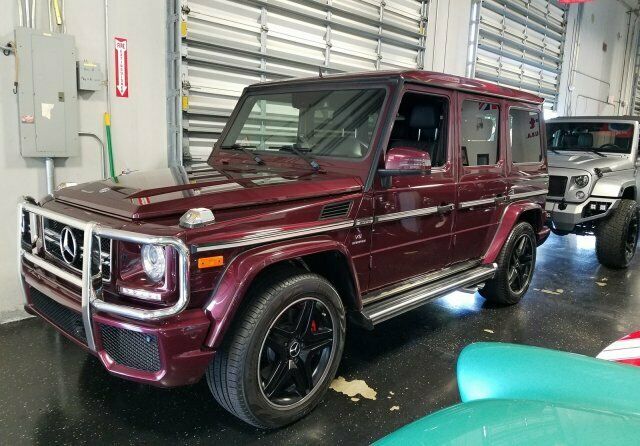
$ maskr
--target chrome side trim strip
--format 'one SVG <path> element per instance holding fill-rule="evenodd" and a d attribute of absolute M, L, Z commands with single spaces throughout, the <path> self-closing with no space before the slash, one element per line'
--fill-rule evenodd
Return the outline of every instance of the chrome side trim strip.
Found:
<path fill-rule="evenodd" d="M 514 200 L 531 197 L 542 195 L 547 195 L 548 193 L 548 189 L 544 189 L 546 190 L 541 190 L 529 192 L 517 193 L 510 193 L 508 196 L 510 200 Z"/>
<path fill-rule="evenodd" d="M 496 201 L 495 196 L 494 198 L 484 199 L 474 200 L 472 201 L 460 202 L 458 206 L 459 209 L 467 209 L 479 206 L 490 204 L 495 204 Z"/>
<path fill-rule="evenodd" d="M 392 213 L 380 215 L 375 217 L 375 223 L 384 222 L 397 220 L 406 218 L 431 215 L 438 213 L 438 206 L 423 208 L 412 210 Z"/>
<path fill-rule="evenodd" d="M 277 229 L 268 230 L 253 234 L 244 238 L 236 240 L 223 241 L 210 245 L 200 246 L 196 248 L 196 252 L 204 252 L 208 251 L 266 243 L 288 239 L 303 236 L 311 235 L 330 231 L 350 228 L 354 226 L 355 220 L 349 220 L 340 222 L 315 226 L 310 228 L 284 231 Z"/>
<path fill-rule="evenodd" d="M 366 217 L 362 218 L 356 219 L 354 225 L 357 227 L 370 225 L 374 223 L 374 217 Z"/>

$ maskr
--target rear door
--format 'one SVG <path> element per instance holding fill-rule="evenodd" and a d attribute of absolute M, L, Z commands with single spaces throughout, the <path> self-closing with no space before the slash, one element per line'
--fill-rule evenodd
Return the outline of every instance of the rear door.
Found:
<path fill-rule="evenodd" d="M 460 175 L 457 196 L 457 212 L 454 226 L 452 262 L 457 262 L 481 258 L 485 253 L 497 229 L 498 222 L 506 205 L 508 190 L 508 182 L 506 174 L 506 162 L 502 122 L 504 111 L 504 101 L 498 99 L 460 93 L 458 99 L 459 135 L 456 142 Z"/>
<path fill-rule="evenodd" d="M 530 106 L 509 104 L 508 115 L 508 151 L 507 156 L 509 181 L 510 185 L 509 196 L 511 200 L 541 198 L 545 195 L 548 188 L 548 179 L 546 155 L 543 148 L 544 134 L 544 126 L 542 113 L 539 109 Z"/>

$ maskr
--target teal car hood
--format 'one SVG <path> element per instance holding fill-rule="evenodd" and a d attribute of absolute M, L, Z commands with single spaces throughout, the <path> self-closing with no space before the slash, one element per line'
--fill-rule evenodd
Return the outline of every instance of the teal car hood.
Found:
<path fill-rule="evenodd" d="M 377 446 L 425 445 L 484 445 L 523 445 L 637 445 L 640 431 L 640 417 L 593 410 L 584 410 L 579 408 L 535 401 L 511 400 L 479 400 L 453 406 L 435 413 L 410 424 L 373 444 Z"/>
<path fill-rule="evenodd" d="M 457 367 L 458 386 L 463 403 L 435 413 L 408 425 L 378 441 L 377 445 L 425 444 L 434 445 L 537 445 L 541 444 L 596 445 L 608 444 L 625 445 L 638 444 L 640 427 L 640 368 L 569 353 L 519 345 L 495 343 L 478 343 L 466 347 L 459 356 Z"/>
<path fill-rule="evenodd" d="M 425 445 L 533 445 L 637 445 L 640 431 L 640 417 L 552 404 L 539 401 L 507 400 L 479 400 L 450 407 L 414 422 L 400 429 L 375 443 L 376 446 Z"/>

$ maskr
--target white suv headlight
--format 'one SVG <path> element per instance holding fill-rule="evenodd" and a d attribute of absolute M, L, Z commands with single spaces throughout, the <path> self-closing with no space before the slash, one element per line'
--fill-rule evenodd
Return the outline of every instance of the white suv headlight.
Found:
<path fill-rule="evenodd" d="M 582 176 L 578 176 L 574 177 L 574 182 L 579 188 L 583 188 L 586 187 L 589 183 L 590 179 L 589 175 L 580 175 Z"/>
<path fill-rule="evenodd" d="M 152 282 L 157 282 L 164 278 L 166 267 L 166 256 L 164 247 L 153 245 L 143 245 L 141 252 L 143 268 L 146 274 Z"/>

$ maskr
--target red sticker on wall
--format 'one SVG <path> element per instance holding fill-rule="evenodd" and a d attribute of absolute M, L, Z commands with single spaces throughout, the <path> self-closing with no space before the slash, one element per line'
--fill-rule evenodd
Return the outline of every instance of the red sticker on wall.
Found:
<path fill-rule="evenodd" d="M 116 69 L 115 77 L 116 97 L 129 97 L 128 72 L 128 60 L 127 39 L 115 37 L 115 71 Z"/>

